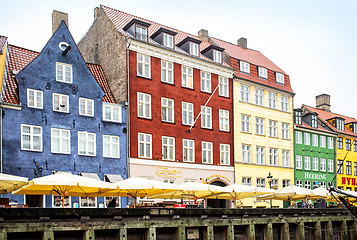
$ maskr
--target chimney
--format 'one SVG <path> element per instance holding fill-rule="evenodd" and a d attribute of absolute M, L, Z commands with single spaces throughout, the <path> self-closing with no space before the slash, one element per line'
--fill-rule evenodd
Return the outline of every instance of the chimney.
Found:
<path fill-rule="evenodd" d="M 330 95 L 326 94 L 323 94 L 316 96 L 316 108 L 329 112 L 331 112 L 330 107 Z"/>
<path fill-rule="evenodd" d="M 98 7 L 95 7 L 94 12 L 94 20 L 96 20 L 98 15 L 99 9 Z"/>
<path fill-rule="evenodd" d="M 209 42 L 209 39 L 208 30 L 202 29 L 198 32 L 198 36 L 204 41 Z"/>
<path fill-rule="evenodd" d="M 243 37 L 239 39 L 238 38 L 237 45 L 243 48 L 247 49 L 247 39 Z"/>
<path fill-rule="evenodd" d="M 56 31 L 60 24 L 62 20 L 64 20 L 68 28 L 68 14 L 66 13 L 60 12 L 56 10 L 55 9 L 52 13 L 52 34 Z"/>

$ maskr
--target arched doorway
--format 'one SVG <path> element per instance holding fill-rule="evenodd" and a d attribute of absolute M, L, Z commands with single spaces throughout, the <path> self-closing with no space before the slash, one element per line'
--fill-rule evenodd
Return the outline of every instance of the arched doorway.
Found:
<path fill-rule="evenodd" d="M 212 208 L 226 208 L 227 206 L 227 200 L 223 199 L 207 199 L 207 207 Z M 210 183 L 212 185 L 220 186 L 223 187 L 227 185 L 223 182 L 219 181 L 215 181 Z"/>

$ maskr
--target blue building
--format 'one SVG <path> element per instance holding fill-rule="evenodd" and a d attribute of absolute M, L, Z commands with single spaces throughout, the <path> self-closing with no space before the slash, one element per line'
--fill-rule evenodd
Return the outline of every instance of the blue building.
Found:
<path fill-rule="evenodd" d="M 1 95 L 2 127 L 2 151 L 1 168 L 3 173 L 27 177 L 31 180 L 35 177 L 43 176 L 64 171 L 112 182 L 127 178 L 126 108 L 120 104 L 116 104 L 107 84 L 103 71 L 99 65 L 86 63 L 68 29 L 66 24 L 63 20 L 58 28 L 40 53 L 10 45 L 6 61 L 5 79 L 3 85 Z M 47 207 L 61 207 L 61 196 L 28 196 L 7 194 L 11 202 L 32 206 Z M 66 197 L 65 202 L 67 207 L 104 207 L 111 198 L 88 198 Z M 119 201 L 121 207 L 125 207 L 128 199 L 124 198 Z"/>

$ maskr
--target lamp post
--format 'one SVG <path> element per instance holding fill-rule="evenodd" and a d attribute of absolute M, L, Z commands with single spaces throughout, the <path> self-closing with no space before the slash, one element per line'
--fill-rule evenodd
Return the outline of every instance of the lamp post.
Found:
<path fill-rule="evenodd" d="M 271 186 L 273 175 L 272 177 L 270 170 L 269 173 L 267 177 L 267 178 L 269 182 L 269 186 L 271 190 L 272 186 Z M 272 199 L 270 199 L 270 208 L 272 208 Z"/>

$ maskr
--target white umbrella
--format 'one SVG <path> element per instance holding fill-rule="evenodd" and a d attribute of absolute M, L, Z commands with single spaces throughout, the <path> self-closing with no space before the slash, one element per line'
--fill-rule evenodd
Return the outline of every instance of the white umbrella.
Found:
<path fill-rule="evenodd" d="M 324 187 L 320 187 L 312 190 L 313 194 L 311 195 L 309 199 L 313 200 L 322 199 L 322 198 L 327 200 L 325 201 L 335 201 L 334 197 L 332 196 L 328 190 Z"/>
<path fill-rule="evenodd" d="M 9 193 L 21 187 L 27 183 L 28 182 L 28 178 L 24 177 L 20 177 L 18 176 L 1 173 L 0 174 L 0 194 L 4 194 Z"/>
<path fill-rule="evenodd" d="M 259 200 L 267 200 L 272 199 L 288 201 L 296 200 L 300 200 L 309 198 L 313 193 L 312 190 L 292 185 L 291 185 L 284 188 L 277 190 L 273 193 L 269 194 L 266 194 L 258 197 Z"/>

